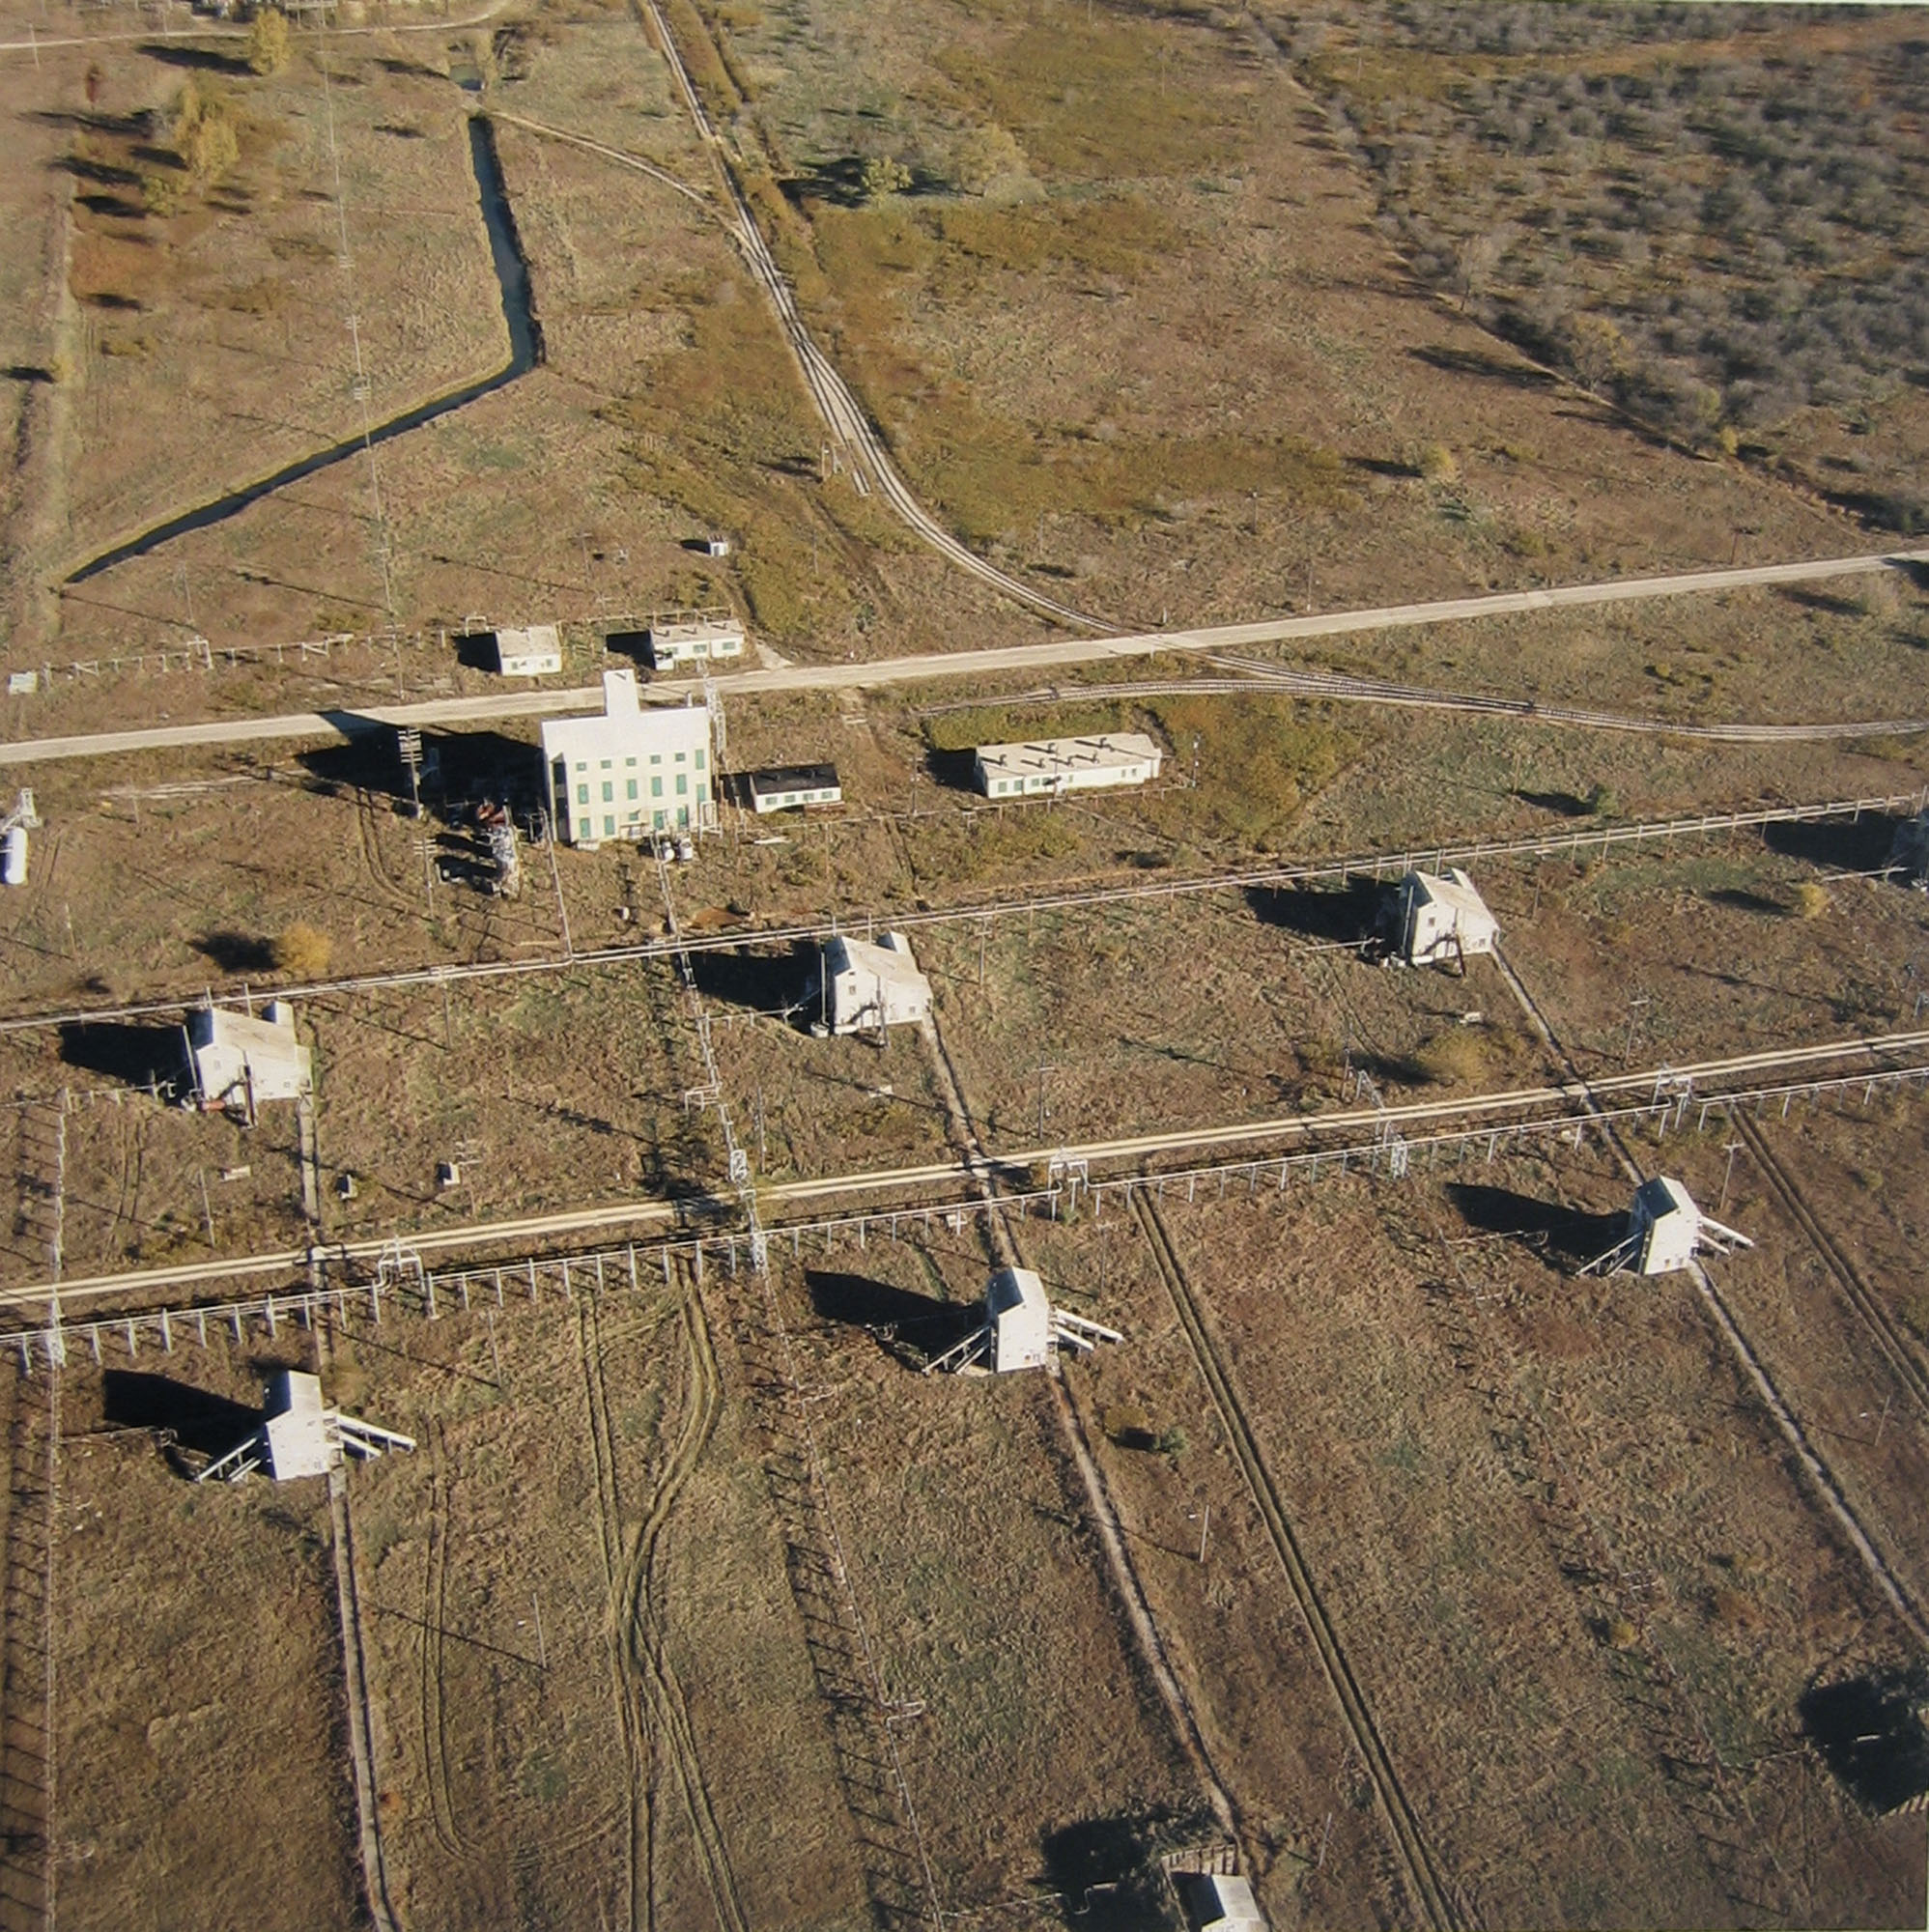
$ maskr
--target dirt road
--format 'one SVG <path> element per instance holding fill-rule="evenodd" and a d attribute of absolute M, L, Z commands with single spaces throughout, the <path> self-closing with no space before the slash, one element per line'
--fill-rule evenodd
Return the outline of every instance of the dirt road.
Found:
<path fill-rule="evenodd" d="M 1751 587 L 1867 575 L 1904 565 L 1929 565 L 1929 549 L 1596 582 L 1221 626 L 1053 641 L 962 653 L 936 653 L 844 665 L 794 666 L 716 676 L 713 684 L 725 697 L 795 691 L 862 688 L 1144 658 L 1166 653 L 1211 654 L 1261 645 L 1546 611 L 1634 603 Z M 346 711 L 243 718 L 0 744 L 0 765 L 18 765 L 133 752 L 285 740 L 346 738 L 401 725 L 447 725 L 593 711 L 602 705 L 600 686 L 561 691 L 521 692 Z M 1700 727 L 1770 735 L 1829 737 L 1918 726 L 1888 720 L 1870 724 Z M 646 688 L 651 700 L 677 703 L 700 691 L 693 680 L 658 680 Z M 1614 720 L 1614 728 L 1678 733 L 1683 727 L 1667 721 Z M 1397 700 L 1364 693 L 1369 701 L 1414 702 L 1428 695 L 1404 691 Z M 1442 694 L 1442 708 L 1466 709 L 1465 698 Z M 1584 715 L 1550 716 L 1550 722 L 1588 722 Z"/>

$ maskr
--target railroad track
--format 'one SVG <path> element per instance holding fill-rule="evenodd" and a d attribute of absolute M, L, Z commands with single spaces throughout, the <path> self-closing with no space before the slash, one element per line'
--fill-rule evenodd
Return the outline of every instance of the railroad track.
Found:
<path fill-rule="evenodd" d="M 1929 1416 L 1929 1376 L 1857 1267 L 1808 1206 L 1797 1184 L 1771 1149 L 1755 1121 L 1739 1107 L 1728 1116 L 1750 1150 L 1771 1189 L 1804 1235 L 1869 1332 L 1901 1387 L 1924 1416 Z"/>
<path fill-rule="evenodd" d="M 1262 1458 L 1243 1404 L 1218 1353 L 1157 1205 L 1144 1190 L 1134 1190 L 1133 1207 L 1194 1356 L 1314 1642 L 1324 1674 L 1366 1768 L 1404 1882 L 1429 1925 L 1447 1932 L 1475 1923 L 1434 1857 L 1310 1573 L 1280 1496 Z"/>
<path fill-rule="evenodd" d="M 1295 696 L 1530 720 L 1537 723 L 1633 734 L 1669 736 L 1726 743 L 1827 742 L 1886 735 L 1910 735 L 1929 730 L 1929 720 L 1916 719 L 1802 724 L 1706 724 L 1649 718 L 1489 695 L 1444 692 L 1346 673 L 1307 670 L 1237 656 L 1214 656 L 1208 661 L 1238 673 L 1245 683 L 1215 687 L 1239 691 L 1272 690 Z"/>
<path fill-rule="evenodd" d="M 738 185 L 726 152 L 695 88 L 657 0 L 637 0 L 638 10 L 661 50 L 698 134 L 712 158 L 733 214 L 724 222 L 775 313 L 820 417 L 851 458 L 854 483 L 866 495 L 865 468 L 893 511 L 929 548 L 1006 596 L 1081 630 L 1105 631 L 1115 626 L 1048 595 L 979 557 L 933 518 L 899 475 L 879 435 L 852 390 L 814 341 L 801 316 L 793 293 L 763 238 L 751 206 Z"/>

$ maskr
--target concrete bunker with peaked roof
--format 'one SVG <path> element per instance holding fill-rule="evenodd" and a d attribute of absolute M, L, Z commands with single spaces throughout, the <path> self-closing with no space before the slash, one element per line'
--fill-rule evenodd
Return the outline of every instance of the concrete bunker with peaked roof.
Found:
<path fill-rule="evenodd" d="M 1036 1271 L 1010 1267 L 995 1270 L 986 1283 L 984 1322 L 973 1334 L 925 1365 L 923 1373 L 941 1372 L 1004 1374 L 1034 1368 L 1052 1368 L 1064 1348 L 1081 1353 L 1092 1352 L 1098 1342 L 1122 1342 L 1121 1332 L 1052 1306 Z"/>
<path fill-rule="evenodd" d="M 285 1000 L 267 1003 L 259 1016 L 206 1005 L 189 1009 L 184 1022 L 188 1104 L 206 1110 L 227 1109 L 252 1116 L 259 1104 L 300 1098 L 313 1086 L 311 1050 L 297 1039 L 293 1009 Z"/>
<path fill-rule="evenodd" d="M 1449 868 L 1443 875 L 1415 870 L 1407 872 L 1396 890 L 1392 907 L 1393 952 L 1401 961 L 1412 966 L 1460 963 L 1476 954 L 1492 953 L 1498 946 L 1498 923 L 1466 873 L 1459 868 Z"/>
<path fill-rule="evenodd" d="M 1738 1247 L 1753 1247 L 1750 1238 L 1702 1213 L 1681 1181 L 1665 1177 L 1653 1177 L 1640 1184 L 1630 1206 L 1623 1238 L 1616 1246 L 1588 1264 L 1582 1271 L 1604 1274 L 1628 1271 L 1654 1276 L 1689 1268 L 1704 1253 L 1726 1255 Z"/>
<path fill-rule="evenodd" d="M 328 1474 L 342 1464 L 345 1454 L 371 1461 L 392 1450 L 413 1451 L 415 1439 L 326 1406 L 319 1377 L 300 1371 L 277 1368 L 267 1378 L 264 1421 L 246 1438 L 199 1472 L 195 1481 L 220 1480 L 237 1481 L 260 1468 L 276 1481 Z"/>
<path fill-rule="evenodd" d="M 882 1031 L 893 1025 L 921 1023 L 932 1009 L 930 982 L 918 967 L 906 936 L 891 930 L 876 944 L 837 934 L 821 948 L 817 985 L 821 1023 L 836 1035 Z"/>

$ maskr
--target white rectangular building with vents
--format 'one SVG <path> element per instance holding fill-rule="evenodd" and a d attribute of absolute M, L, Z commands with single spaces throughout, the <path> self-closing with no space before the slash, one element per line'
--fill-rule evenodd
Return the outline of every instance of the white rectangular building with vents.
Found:
<path fill-rule="evenodd" d="M 715 823 L 710 713 L 697 704 L 641 708 L 635 672 L 611 669 L 603 674 L 605 708 L 601 716 L 546 719 L 541 727 L 542 753 L 557 835 L 577 845 L 708 828 Z"/>
<path fill-rule="evenodd" d="M 979 747 L 975 753 L 974 774 L 977 786 L 987 797 L 1005 799 L 1141 784 L 1158 777 L 1163 753 L 1157 743 L 1146 733 L 1104 734 Z"/>

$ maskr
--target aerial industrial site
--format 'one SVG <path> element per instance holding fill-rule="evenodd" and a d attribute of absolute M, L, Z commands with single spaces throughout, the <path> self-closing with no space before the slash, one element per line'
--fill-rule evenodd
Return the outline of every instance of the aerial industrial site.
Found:
<path fill-rule="evenodd" d="M 1924 1925 L 1929 1803 L 1929 37 L 1910 8 L 1533 0 L 0 0 L 0 1091 L 13 1193 L 0 1261 L 5 1566 L 0 1660 L 0 1928 L 614 1932 L 1216 1932 Z"/>

